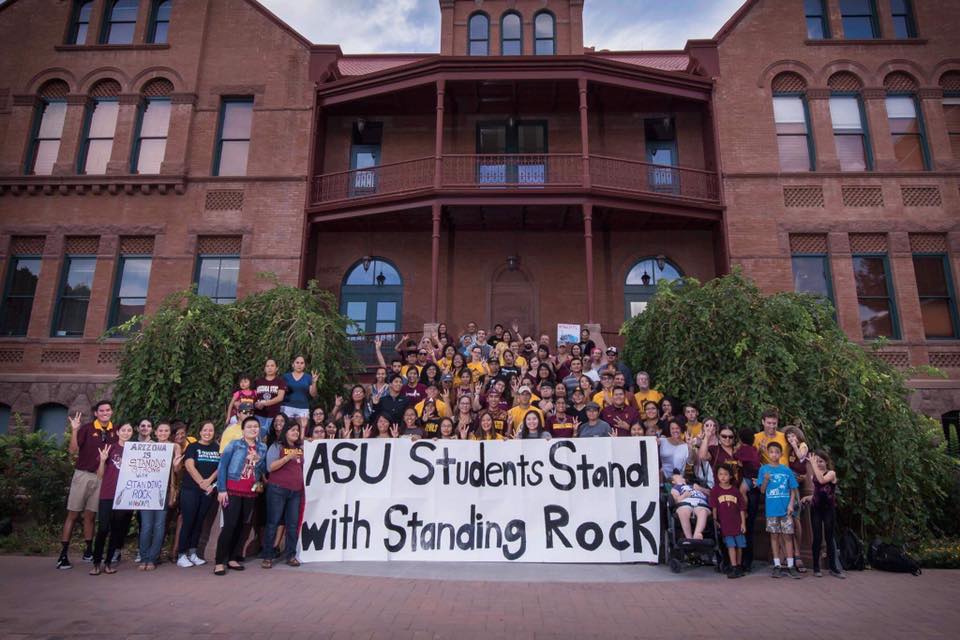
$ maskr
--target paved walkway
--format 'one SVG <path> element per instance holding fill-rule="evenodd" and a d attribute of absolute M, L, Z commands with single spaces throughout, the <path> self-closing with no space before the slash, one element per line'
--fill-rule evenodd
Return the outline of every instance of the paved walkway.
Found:
<path fill-rule="evenodd" d="M 680 580 L 657 567 L 543 567 L 535 565 L 409 565 L 398 567 L 368 564 L 362 567 L 315 565 L 292 569 L 281 565 L 267 572 L 251 561 L 246 571 L 216 578 L 208 568 L 179 569 L 168 564 L 147 575 L 123 562 L 117 575 L 87 576 L 88 565 L 78 563 L 71 572 L 56 571 L 51 558 L 0 557 L 0 638 L 43 638 L 184 637 L 253 640 L 263 638 L 575 638 L 646 637 L 668 640 L 747 638 L 816 640 L 832 638 L 955 638 L 960 627 L 960 571 L 927 571 L 920 578 L 876 572 L 852 573 L 847 581 L 832 579 L 774 580 L 762 574 L 731 582 L 707 570 L 692 571 Z M 616 579 L 608 583 L 592 581 L 607 568 Z M 633 582 L 622 578 L 632 571 L 638 576 Z M 343 572 L 362 570 L 368 575 L 349 575 Z M 571 581 L 580 572 L 584 577 L 582 584 Z M 376 573 L 403 577 L 371 576 Z"/>

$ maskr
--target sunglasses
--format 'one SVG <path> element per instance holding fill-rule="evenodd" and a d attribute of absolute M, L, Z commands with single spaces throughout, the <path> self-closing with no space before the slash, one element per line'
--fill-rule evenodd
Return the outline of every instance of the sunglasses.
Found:
<path fill-rule="evenodd" d="M 733 439 L 733 434 L 720 434 L 719 438 L 720 437 L 722 439 Z"/>

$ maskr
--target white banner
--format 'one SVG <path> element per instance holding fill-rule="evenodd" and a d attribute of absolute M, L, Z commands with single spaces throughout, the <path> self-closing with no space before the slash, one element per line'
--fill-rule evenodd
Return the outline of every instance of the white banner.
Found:
<path fill-rule="evenodd" d="M 166 500 L 174 447 L 173 443 L 139 442 L 128 441 L 124 447 L 113 508 L 123 510 L 161 510 L 166 508 Z"/>
<path fill-rule="evenodd" d="M 299 536 L 302 562 L 356 560 L 573 562 L 596 563 L 657 562 L 660 534 L 658 460 L 655 439 L 645 438 L 598 438 L 479 442 L 469 441 L 390 439 L 348 440 L 320 440 L 304 444 L 305 512 Z"/>

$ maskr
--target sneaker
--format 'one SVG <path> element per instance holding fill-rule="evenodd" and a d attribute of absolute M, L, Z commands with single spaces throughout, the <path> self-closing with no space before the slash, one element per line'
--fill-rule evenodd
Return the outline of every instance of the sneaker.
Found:
<path fill-rule="evenodd" d="M 821 570 L 817 569 L 815 569 L 813 573 L 814 577 L 820 578 L 823 577 L 823 574 Z"/>
<path fill-rule="evenodd" d="M 121 558 L 121 552 L 119 549 L 115 551 L 112 561 L 112 564 L 117 564 L 120 562 Z"/>
<path fill-rule="evenodd" d="M 138 551 L 135 558 L 135 563 L 139 564 L 142 562 L 140 552 Z"/>
<path fill-rule="evenodd" d="M 830 570 L 830 575 L 836 578 L 841 579 L 846 579 L 846 575 L 842 572 L 833 570 Z"/>
<path fill-rule="evenodd" d="M 744 572 L 743 568 L 738 566 L 734 568 L 735 577 L 737 578 L 741 578 L 745 576 L 745 572 Z"/>
<path fill-rule="evenodd" d="M 91 551 L 85 551 L 82 556 L 82 560 L 83 562 L 92 563 L 93 561 L 93 555 Z"/>
<path fill-rule="evenodd" d="M 193 567 L 194 563 L 188 558 L 186 554 L 181 554 L 178 559 L 177 563 L 176 563 L 178 567 L 185 568 Z"/>
<path fill-rule="evenodd" d="M 188 555 L 188 559 L 196 566 L 200 566 L 206 564 L 206 561 L 198 556 L 195 551 Z"/>
<path fill-rule="evenodd" d="M 67 556 L 63 555 L 58 558 L 56 566 L 60 570 L 66 570 L 74 568 Z"/>
<path fill-rule="evenodd" d="M 782 567 L 778 566 L 774 566 L 773 570 L 772 571 L 772 577 L 775 578 L 781 578 L 783 574 L 782 569 Z"/>
<path fill-rule="evenodd" d="M 796 579 L 801 579 L 802 577 L 801 575 L 795 567 L 789 567 L 787 571 L 788 577 Z"/>

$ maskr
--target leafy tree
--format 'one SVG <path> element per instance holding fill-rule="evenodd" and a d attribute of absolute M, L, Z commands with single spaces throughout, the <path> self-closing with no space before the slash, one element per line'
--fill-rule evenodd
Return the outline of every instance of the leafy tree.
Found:
<path fill-rule="evenodd" d="M 832 307 L 814 296 L 785 293 L 765 296 L 738 271 L 702 284 L 692 279 L 661 285 L 644 313 L 624 324 L 625 358 L 634 367 L 649 371 L 661 392 L 698 402 L 704 415 L 715 415 L 724 423 L 760 428 L 760 414 L 768 407 L 778 407 L 784 424 L 801 425 L 811 445 L 829 450 L 839 474 L 841 518 L 866 534 L 911 539 L 958 526 L 956 522 L 946 522 L 944 504 L 954 485 L 957 463 L 945 455 L 941 430 L 934 421 L 910 409 L 905 375 L 847 338 L 834 319 Z"/>
<path fill-rule="evenodd" d="M 230 305 L 219 305 L 191 290 L 178 292 L 168 297 L 154 316 L 135 318 L 116 330 L 130 336 L 122 350 L 118 376 L 113 392 L 118 414 L 126 419 L 153 418 L 180 418 L 196 428 L 201 420 L 212 419 L 219 423 L 240 372 L 258 377 L 267 358 L 275 358 L 282 373 L 297 355 L 305 356 L 308 370 L 318 373 L 318 393 L 327 401 L 340 392 L 360 366 L 346 334 L 350 321 L 338 313 L 335 298 L 312 281 L 305 290 L 275 283 L 275 287 L 250 295 Z"/>

